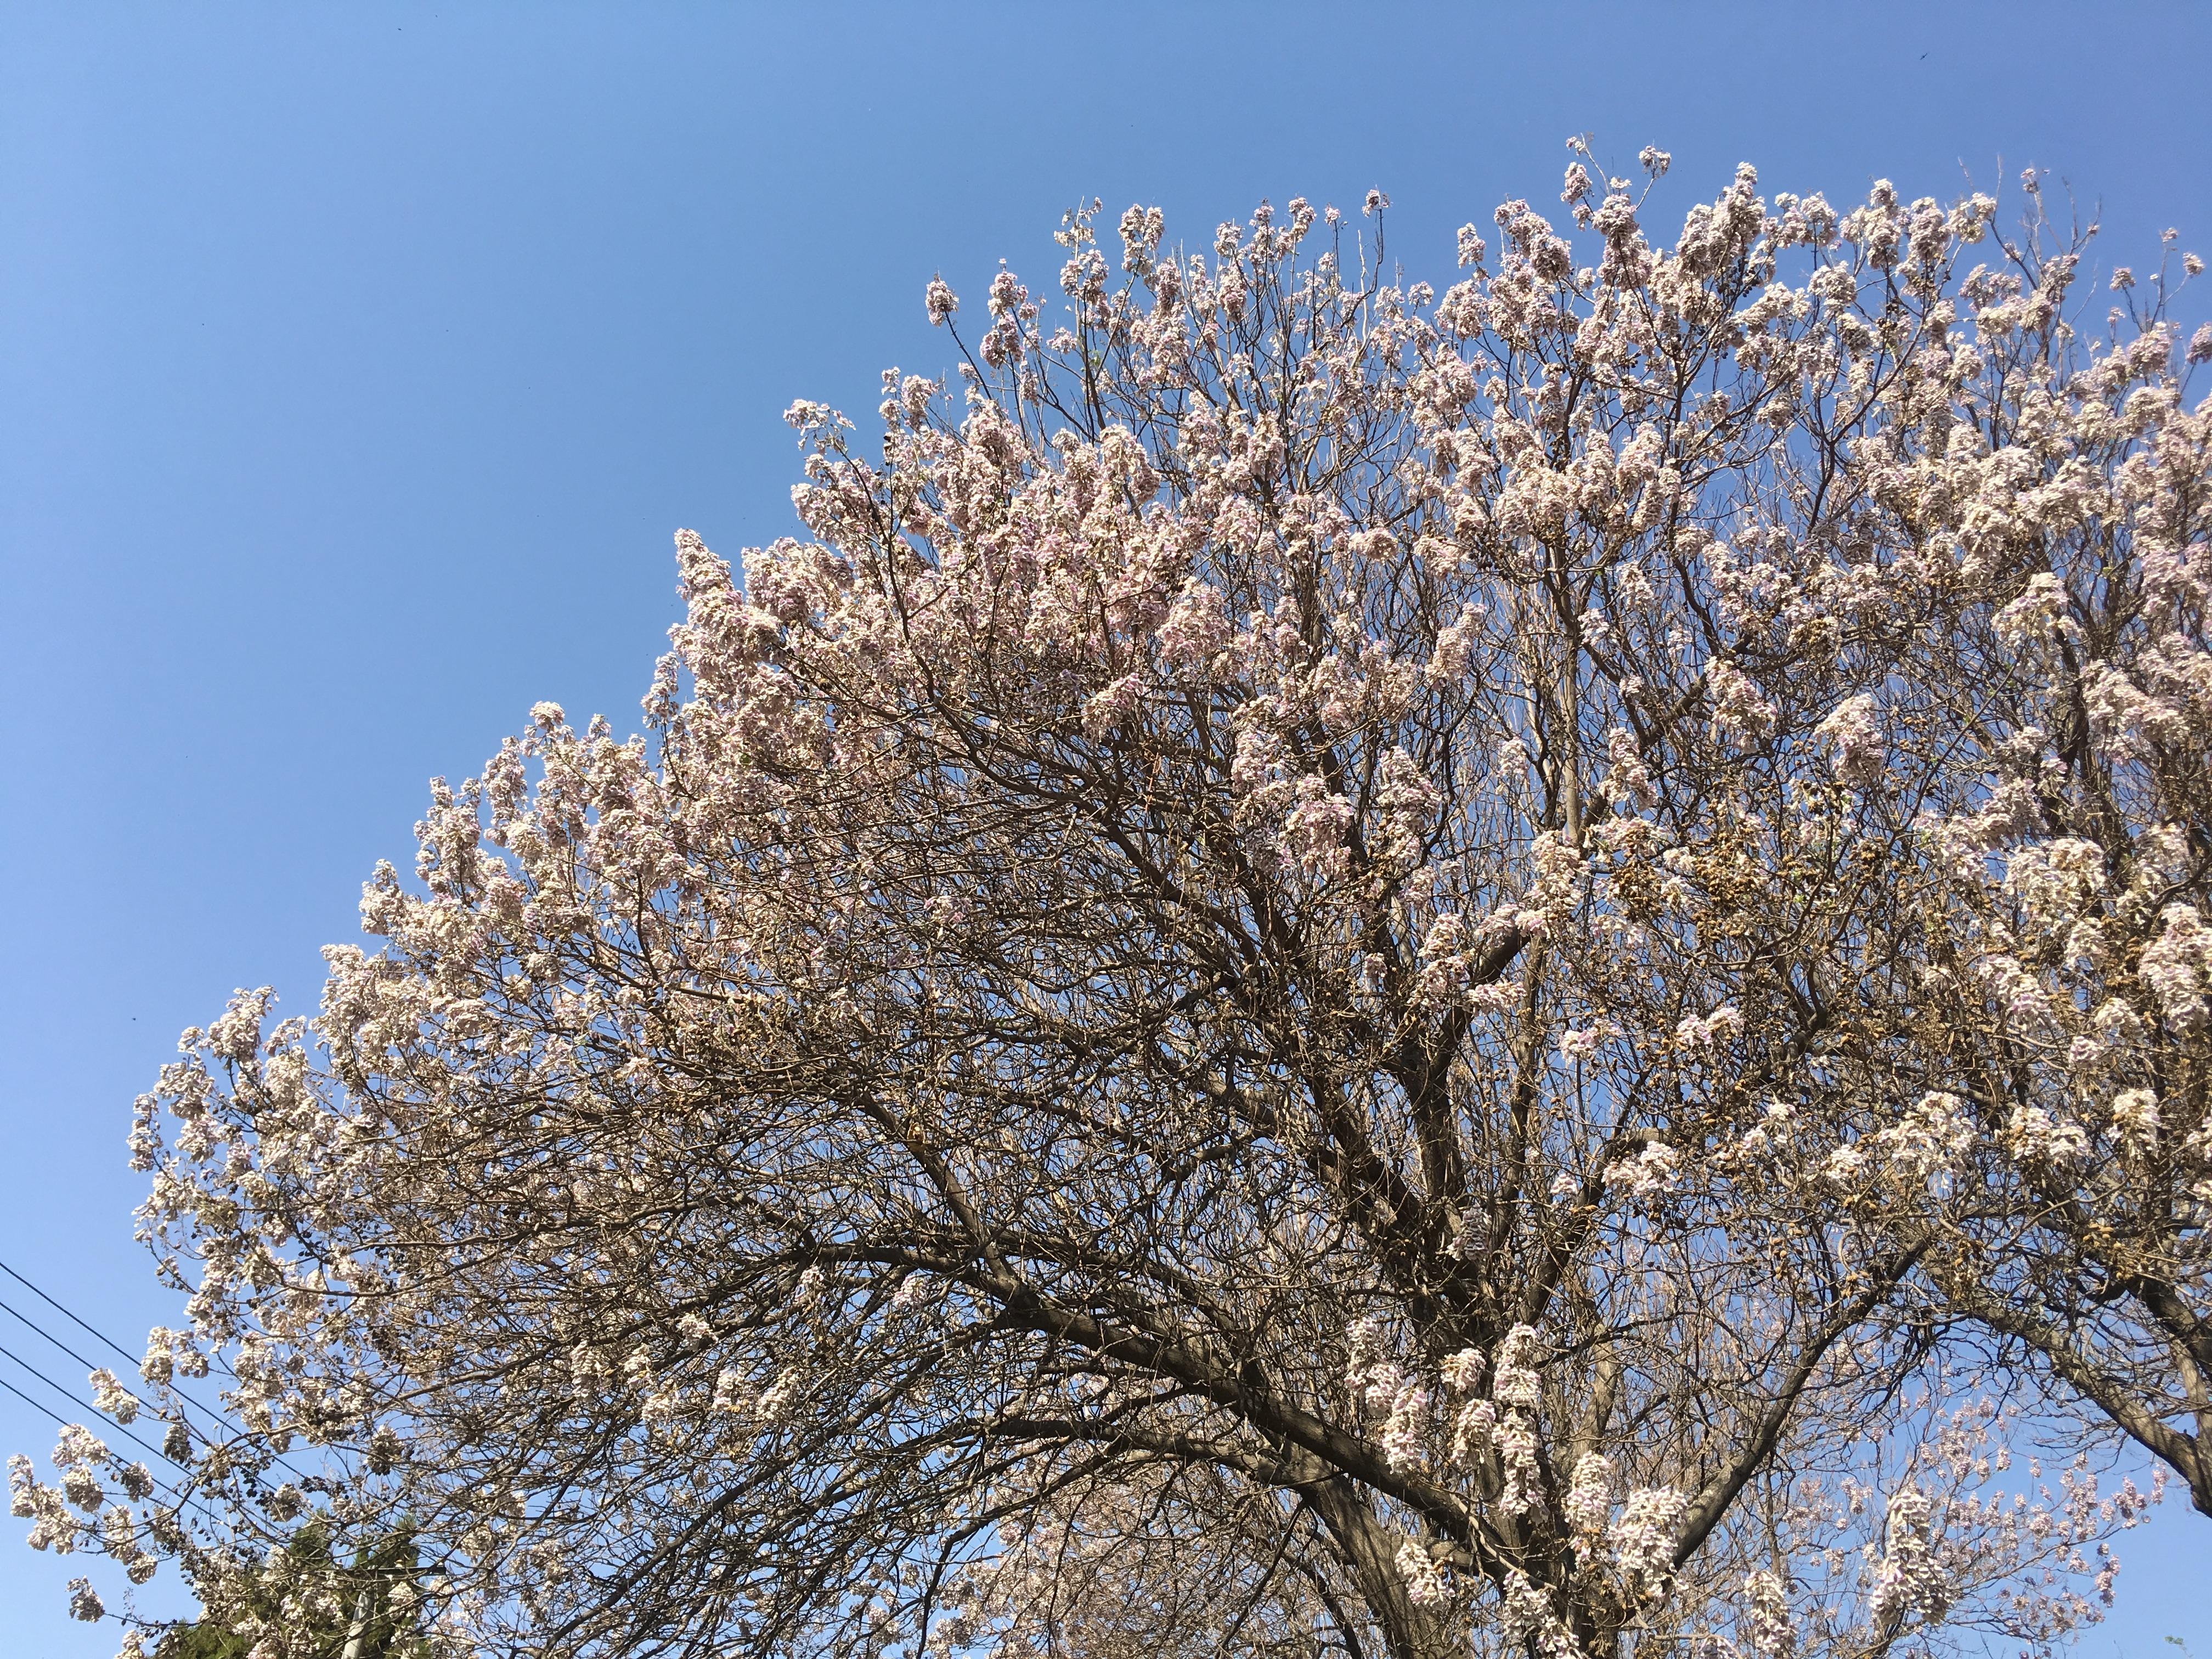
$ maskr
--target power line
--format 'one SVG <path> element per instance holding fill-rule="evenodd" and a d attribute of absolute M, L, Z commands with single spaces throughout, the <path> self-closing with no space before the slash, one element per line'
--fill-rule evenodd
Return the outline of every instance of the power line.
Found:
<path fill-rule="evenodd" d="M 4 1377 L 0 1376 L 0 1388 L 64 1428 L 79 1426 Z M 204 1497 L 194 1492 L 189 1492 L 170 1481 L 162 1480 L 148 1470 L 144 1472 L 154 1486 L 179 1504 L 190 1504 L 198 1507 L 204 1513 L 212 1513 Z M 151 1452 L 155 1449 L 126 1429 L 118 1426 L 121 1432 Z M 40 1379 L 74 1403 L 78 1403 L 51 1380 L 40 1376 Z M 10 1353 L 8 1357 L 21 1365 L 24 1362 Z M 33 1368 L 25 1365 L 35 1376 L 40 1376 Z M 156 1451 L 156 1456 L 166 1455 Z"/>
<path fill-rule="evenodd" d="M 212 1516 L 214 1513 L 205 1498 L 197 1494 L 188 1493 L 149 1473 L 148 1477 L 154 1489 L 163 1494 L 178 1505 L 191 1504 L 204 1515 Z M 4 1379 L 0 1377 L 0 1388 L 66 1428 L 69 1421 Z"/>
<path fill-rule="evenodd" d="M 3 1378 L 0 1376 L 0 1389 L 3 1389 L 64 1428 L 71 1426 L 70 1420 Z"/>
<path fill-rule="evenodd" d="M 135 1369 L 141 1365 L 143 1358 L 91 1324 L 5 1261 L 0 1260 L 0 1271 L 15 1279 L 42 1300 L 121 1357 Z M 220 1417 L 220 1413 L 195 1400 L 190 1401 L 211 1415 Z M 229 1374 L 235 1375 L 218 1355 L 214 1361 Z M 173 1383 L 172 1388 L 181 1398 L 191 1399 Z"/>
<path fill-rule="evenodd" d="M 4 1272 L 77 1326 L 119 1354 L 135 1368 L 141 1363 L 127 1349 L 84 1319 L 3 1261 L 0 1261 L 0 1272 Z M 43 1339 L 74 1359 L 91 1369 L 91 1362 L 27 1316 L 3 1301 L 0 1301 L 0 1307 Z M 189 1395 L 173 1379 L 168 1386 L 171 1393 L 179 1402 L 180 1413 L 191 1426 L 190 1413 L 182 1411 L 185 1407 L 195 1407 L 227 1431 L 231 1428 L 223 1413 Z M 9 1354 L 10 1358 L 70 1400 L 73 1404 L 82 1403 L 67 1389 L 46 1378 L 18 1357 Z M 305 1472 L 280 1455 L 274 1458 L 275 1464 L 303 1480 L 309 1478 Z M 201 1429 L 202 1438 L 213 1444 L 217 1437 Z M 125 1429 L 124 1432 L 142 1446 L 148 1443 Z M 227 1364 L 222 1368 L 234 1377 L 235 1374 Z"/>
<path fill-rule="evenodd" d="M 12 1316 L 45 1340 L 80 1364 L 87 1366 L 88 1370 L 97 1369 L 88 1358 L 3 1299 L 0 1299 L 0 1310 Z M 172 1382 L 171 1391 L 183 1406 L 193 1406 L 220 1424 L 222 1415 L 186 1395 Z M 182 1413 L 188 1423 L 190 1419 L 189 1413 Z M 203 1438 L 213 1438 L 203 1431 Z"/>
<path fill-rule="evenodd" d="M 80 1353 L 48 1333 L 34 1321 L 3 1300 L 0 1298 L 0 1312 L 7 1313 L 73 1359 L 90 1369 L 100 1369 Z"/>
<path fill-rule="evenodd" d="M 74 1405 L 85 1406 L 65 1385 L 60 1384 L 3 1345 L 0 1345 L 0 1356 L 10 1360 Z M 189 1465 L 168 1455 L 166 1450 L 154 1446 L 119 1421 L 113 1424 L 116 1431 L 144 1449 L 180 1468 L 188 1468 Z M 98 1414 L 106 1415 L 95 1406 L 89 1408 Z"/>
<path fill-rule="evenodd" d="M 0 1261 L 0 1269 L 73 1322 L 137 1367 L 140 1362 L 127 1349 L 67 1307 L 4 1261 Z M 72 1358 L 92 1368 L 82 1356 L 3 1300 L 0 1308 Z M 1 1346 L 0 1352 L 73 1404 L 82 1404 L 71 1392 Z M 230 1426 L 222 1413 L 187 1395 L 173 1382 L 168 1386 L 179 1401 L 197 1407 L 228 1431 Z M 0 1385 L 59 1424 L 68 1426 L 68 1420 L 0 1377 Z M 146 1442 L 118 1423 L 118 1431 L 139 1445 L 179 1468 L 190 1468 Z M 167 1482 L 156 1482 L 181 1502 L 192 1502 L 205 1510 L 209 1499 L 198 1494 L 188 1496 Z M 274 1464 L 304 1480 L 311 1478 L 281 1455 L 273 1458 Z M 431 1559 L 440 1564 L 453 1559 L 451 1552 L 438 1550 Z M 214 1362 L 235 1378 L 236 1373 L 217 1356 Z M 212 1443 L 215 1437 L 203 1432 L 203 1437 Z"/>
<path fill-rule="evenodd" d="M 67 1402 L 110 1419 L 116 1432 L 171 1465 L 190 1473 L 192 1467 L 153 1445 L 94 1405 L 88 1406 L 71 1391 L 2 1344 L 0 1355 L 24 1370 Z M 140 1363 L 130 1352 L 3 1261 L 0 1261 L 0 1269 L 135 1367 Z M 0 1299 L 0 1309 L 50 1344 L 89 1370 L 95 1369 L 86 1358 L 19 1310 Z M 205 1493 L 188 1491 L 146 1472 L 156 1487 L 180 1504 L 190 1504 L 211 1516 L 215 1513 Z M 62 1427 L 72 1426 L 71 1420 L 1 1376 L 0 1387 Z M 222 1413 L 184 1394 L 173 1382 L 169 1388 L 182 1405 L 196 1407 L 228 1431 L 229 1426 Z M 310 1478 L 286 1459 L 277 1455 L 274 1463 L 304 1480 Z M 453 1559 L 450 1552 L 441 1550 L 432 1554 L 432 1561 L 441 1564 Z M 235 1377 L 235 1371 L 218 1358 L 225 1372 Z M 212 1443 L 214 1437 L 203 1433 L 203 1437 Z"/>
<path fill-rule="evenodd" d="M 0 1260 L 0 1272 L 5 1272 L 58 1311 L 120 1355 L 135 1368 L 140 1362 L 140 1358 L 82 1319 L 5 1261 Z"/>
<path fill-rule="evenodd" d="M 95 1405 L 88 1405 L 70 1389 L 2 1344 L 0 1356 L 16 1364 L 68 1403 L 102 1417 L 109 1417 Z M 211 1516 L 214 1512 L 206 1496 L 146 1472 L 155 1486 L 179 1504 L 189 1504 Z M 0 1387 L 62 1427 L 82 1426 L 1 1376 Z M 113 1431 L 169 1465 L 190 1473 L 192 1467 L 155 1446 L 125 1425 L 111 1419 Z M 46 1340 L 82 1362 L 82 1358 L 15 1309 L 6 1310 Z"/>

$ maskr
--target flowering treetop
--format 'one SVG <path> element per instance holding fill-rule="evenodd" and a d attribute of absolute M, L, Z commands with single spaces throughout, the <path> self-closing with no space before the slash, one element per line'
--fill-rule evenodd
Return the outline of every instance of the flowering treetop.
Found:
<path fill-rule="evenodd" d="M 2081 239 L 2056 234 L 2032 176 L 2017 235 L 1990 200 L 1764 198 L 1749 167 L 1655 246 L 1637 185 L 1577 151 L 1558 227 L 1523 200 L 1464 230 L 1446 290 L 1385 275 L 1380 238 L 1298 200 L 1177 250 L 1156 210 L 1122 216 L 1117 276 L 1087 210 L 1066 219 L 1057 312 L 1002 269 L 971 346 L 941 278 L 925 305 L 961 343 L 957 384 L 886 373 L 879 447 L 828 408 L 800 403 L 805 532 L 729 564 L 678 534 L 685 612 L 629 742 L 545 704 L 475 780 L 435 789 L 411 881 L 380 868 L 312 1024 L 242 994 L 143 1100 L 133 1150 L 155 1182 L 143 1226 L 189 1308 L 148 1355 L 149 1407 L 219 1357 L 235 1433 L 175 1438 L 188 1505 L 132 1485 L 88 1434 L 13 1480 L 38 1544 L 181 1559 L 203 1595 L 289 1651 L 269 1596 L 343 1610 L 336 1557 L 268 1551 L 297 1528 L 422 1540 L 422 1615 L 436 1641 L 531 1653 L 1315 1651 L 1587 1653 L 1682 1637 L 1761 1655 L 1876 1652 L 1960 1623 L 2046 1644 L 2089 1615 L 2142 1493 L 2007 1466 L 2026 1404 L 1992 1353 L 2152 1455 L 2212 1509 L 2206 1446 L 2208 1129 L 2207 407 L 2184 398 L 2212 331 L 2179 345 L 2159 276 L 2129 275 L 2101 331 L 2079 314 Z"/>

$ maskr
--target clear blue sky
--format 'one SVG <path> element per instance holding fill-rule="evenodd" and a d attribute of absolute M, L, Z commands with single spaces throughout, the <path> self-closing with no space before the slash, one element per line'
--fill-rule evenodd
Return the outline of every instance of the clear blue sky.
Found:
<path fill-rule="evenodd" d="M 359 882 L 379 856 L 405 864 L 427 778 L 470 773 L 541 697 L 629 728 L 675 606 L 670 533 L 690 525 L 725 553 L 787 531 L 796 453 L 779 412 L 797 395 L 871 410 L 879 368 L 941 372 L 946 343 L 925 327 L 920 290 L 934 270 L 974 295 L 1002 256 L 1049 289 L 1059 213 L 1080 198 L 1158 202 L 1192 241 L 1268 196 L 1352 203 L 1372 184 L 1393 194 L 1390 250 L 1417 276 L 1450 272 L 1453 228 L 1508 196 L 1555 198 L 1568 134 L 1589 130 L 1618 169 L 1646 142 L 1674 152 L 1673 212 L 1753 160 L 1765 185 L 1850 199 L 1881 174 L 1913 196 L 2047 165 L 2103 207 L 2107 262 L 2155 263 L 2160 228 L 2212 255 L 2212 8 L 2203 4 L 1439 5 L 908 5 L 108 6 L 12 3 L 0 9 L 0 1255 L 131 1343 L 165 1314 L 129 1229 L 141 1182 L 123 1160 L 130 1100 L 234 986 L 274 982 L 295 1012 L 313 1007 L 321 943 L 354 937 Z M 2212 1563 L 2212 1523 L 2174 1511 L 2128 1551 L 2120 1615 L 2081 1645 L 2085 1659 L 2175 1659 L 2168 1633 L 2212 1659 L 2201 1570 Z M 0 1653 L 106 1659 L 115 1639 L 60 1618 L 65 1563 L 33 1555 L 0 1523 Z M 50 1426 L 0 1395 L 0 1449 L 46 1450 Z"/>

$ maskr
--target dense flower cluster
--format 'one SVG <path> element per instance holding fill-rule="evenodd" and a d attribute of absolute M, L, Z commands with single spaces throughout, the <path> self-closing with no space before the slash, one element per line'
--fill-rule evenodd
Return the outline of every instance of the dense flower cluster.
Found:
<path fill-rule="evenodd" d="M 188 1313 L 149 1343 L 142 1397 L 97 1378 L 103 1409 L 168 1421 L 192 1504 L 106 1505 L 117 1459 L 83 1431 L 10 1484 L 40 1547 L 181 1559 L 203 1595 L 288 1654 L 269 1596 L 327 1613 L 338 1592 L 285 1537 L 420 1537 L 422 1610 L 436 1640 L 525 1654 L 1271 1652 L 1291 1638 L 1358 1652 L 1609 1654 L 1679 1638 L 1760 1658 L 1874 1651 L 1948 1621 L 2045 1646 L 2089 1616 L 2142 1493 L 2008 1469 L 2025 1420 L 2000 1414 L 1954 1332 L 1990 1328 L 2212 1502 L 2200 1441 L 2212 1006 L 2212 658 L 2205 652 L 2209 407 L 2188 405 L 2163 271 L 2137 275 L 2101 336 L 2068 308 L 2083 248 L 2054 238 L 2031 177 L 2021 232 L 2001 234 L 1995 201 L 1765 196 L 1748 167 L 1659 244 L 1644 225 L 1660 150 L 1632 184 L 1577 149 L 1559 227 L 1520 199 L 1462 233 L 1449 288 L 1385 280 L 1376 228 L 1297 200 L 1178 248 L 1155 210 L 1123 215 L 1116 278 L 1088 210 L 1065 221 L 1060 314 L 1002 268 L 971 354 L 941 276 L 924 305 L 964 355 L 957 385 L 887 372 L 879 447 L 824 406 L 798 404 L 805 532 L 726 563 L 688 532 L 676 538 L 685 611 L 631 740 L 544 703 L 476 779 L 434 787 L 411 878 L 380 867 L 312 1024 L 242 993 L 142 1102 L 131 1150 L 154 1182 L 143 1224 Z M 185 1434 L 179 1387 L 215 1367 L 234 1434 Z"/>

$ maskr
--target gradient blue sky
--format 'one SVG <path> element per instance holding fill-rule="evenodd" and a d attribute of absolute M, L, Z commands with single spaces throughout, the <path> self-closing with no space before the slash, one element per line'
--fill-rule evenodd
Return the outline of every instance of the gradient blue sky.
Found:
<path fill-rule="evenodd" d="M 405 865 L 427 778 L 470 773 L 541 697 L 629 728 L 676 606 L 670 533 L 689 525 L 725 553 L 787 532 L 796 453 L 779 412 L 797 396 L 871 409 L 881 367 L 942 372 L 946 343 L 925 327 L 920 290 L 933 270 L 976 294 L 1001 256 L 1049 289 L 1059 213 L 1082 198 L 1157 202 L 1192 241 L 1267 197 L 1353 204 L 1371 184 L 1393 194 L 1389 248 L 1414 276 L 1450 272 L 1453 228 L 1508 196 L 1555 198 L 1568 134 L 1589 130 L 1618 172 L 1645 142 L 1675 154 L 1666 219 L 1752 159 L 1765 186 L 1853 198 L 1884 174 L 1910 197 L 2049 166 L 2103 210 L 2105 262 L 2155 263 L 2161 227 L 2212 253 L 2212 6 L 2106 4 L 1161 5 L 111 6 L 9 3 L 0 9 L 0 1255 L 130 1343 L 164 1315 L 128 1222 L 141 1187 L 122 1153 L 131 1098 L 234 986 L 274 982 L 295 1012 L 313 1008 L 322 942 L 354 937 L 359 882 L 379 856 Z M 2201 1570 L 2212 1561 L 2212 1525 L 2173 1509 L 2127 1551 L 2118 1616 L 2079 1644 L 2085 1659 L 2174 1659 L 2170 1634 L 2212 1659 Z M 60 1617 L 65 1563 L 31 1554 L 0 1524 L 0 1652 L 106 1659 L 115 1638 Z M 0 1395 L 0 1451 L 50 1445 L 50 1425 Z"/>

